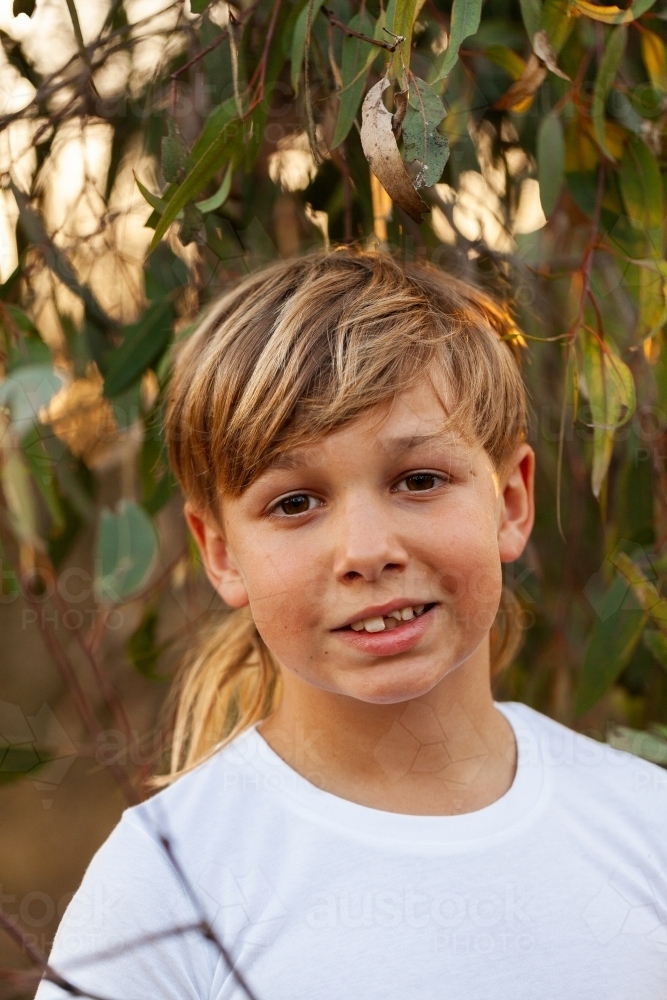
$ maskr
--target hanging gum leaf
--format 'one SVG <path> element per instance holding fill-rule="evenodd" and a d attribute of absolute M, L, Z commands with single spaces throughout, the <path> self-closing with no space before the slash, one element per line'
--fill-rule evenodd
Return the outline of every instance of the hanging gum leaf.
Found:
<path fill-rule="evenodd" d="M 627 581 L 620 576 L 615 576 L 597 609 L 600 615 L 593 628 L 578 681 L 575 704 L 575 715 L 579 716 L 590 710 L 611 688 L 627 664 L 641 636 L 647 617 L 631 594 L 628 600 L 629 588 Z M 608 615 L 605 609 L 613 609 Z"/>
<path fill-rule="evenodd" d="M 104 394 L 108 399 L 116 396 L 138 380 L 145 369 L 155 364 L 165 349 L 170 338 L 173 308 L 169 299 L 164 298 L 151 302 L 138 321 L 124 328 L 124 340 L 120 347 L 109 355 L 104 384 Z"/>
<path fill-rule="evenodd" d="M 564 176 L 564 168 L 565 148 L 562 123 L 560 117 L 552 112 L 543 118 L 538 129 L 537 146 L 538 177 L 541 203 L 545 216 L 549 217 L 553 211 L 559 198 Z"/>
<path fill-rule="evenodd" d="M 299 15 L 296 22 L 292 38 L 291 53 L 291 72 L 290 83 L 295 96 L 299 93 L 299 82 L 303 67 L 305 53 L 306 35 L 309 6 L 307 2 Z M 325 0 L 312 0 L 312 25 Z"/>
<path fill-rule="evenodd" d="M 347 136 L 358 112 L 370 66 L 379 53 L 379 49 L 353 36 L 347 36 L 343 39 L 341 65 L 342 89 L 339 95 L 339 107 L 336 127 L 332 144 L 332 148 L 339 146 Z M 374 25 L 366 10 L 354 16 L 349 23 L 349 28 L 373 38 Z"/>
<path fill-rule="evenodd" d="M 449 146 L 447 138 L 437 131 L 437 127 L 446 115 L 445 109 L 439 97 L 425 81 L 413 76 L 411 82 L 408 105 L 402 127 L 407 162 L 421 161 L 422 167 L 420 171 L 423 186 L 429 186 L 439 181 L 449 156 Z"/>
<path fill-rule="evenodd" d="M 391 58 L 388 70 L 389 78 L 400 82 L 401 89 L 407 89 L 408 83 L 407 72 L 409 68 L 412 36 L 414 22 L 425 0 L 390 0 L 387 10 L 387 23 L 394 36 L 399 36 L 403 39 L 397 46 Z"/>
<path fill-rule="evenodd" d="M 459 48 L 464 40 L 478 31 L 481 17 L 482 0 L 453 0 L 452 9 L 449 43 L 445 51 L 436 60 L 432 71 L 429 75 L 429 82 L 432 86 L 447 77 L 458 59 Z"/>
<path fill-rule="evenodd" d="M 168 135 L 162 139 L 161 156 L 161 165 L 163 176 L 168 183 L 176 183 L 180 180 L 188 162 L 188 149 L 179 127 L 172 118 L 168 118 Z"/>
<path fill-rule="evenodd" d="M 362 124 L 360 137 L 364 153 L 371 169 L 391 198 L 417 223 L 422 223 L 422 214 L 430 211 L 415 189 L 405 169 L 404 163 L 400 155 L 392 127 L 392 114 L 385 107 L 382 100 L 382 94 L 389 85 L 389 81 L 385 76 L 370 89 L 362 105 Z"/>
<path fill-rule="evenodd" d="M 96 564 L 95 591 L 98 600 L 114 604 L 121 603 L 137 592 L 148 578 L 156 558 L 158 546 L 157 537 L 153 523 L 147 512 L 133 501 L 123 499 L 114 513 L 106 508 L 101 511 L 96 548 Z"/>
<path fill-rule="evenodd" d="M 156 247 L 171 224 L 185 205 L 196 197 L 208 182 L 225 163 L 234 165 L 245 153 L 244 132 L 244 123 L 239 120 L 231 120 L 202 155 L 170 198 L 164 211 L 156 226 L 154 235 L 150 246 L 150 251 Z"/>
<path fill-rule="evenodd" d="M 660 171 L 657 161 L 644 142 L 636 137 L 632 137 L 627 144 L 620 166 L 619 182 L 624 204 L 629 218 L 634 226 L 644 232 L 648 243 L 648 252 L 662 258 L 663 189 Z"/>
<path fill-rule="evenodd" d="M 228 167 L 222 182 L 217 192 L 209 198 L 196 203 L 196 207 L 200 212 L 205 213 L 213 212 L 222 206 L 228 197 L 231 188 L 232 174 L 232 167 L 230 163 Z"/>
<path fill-rule="evenodd" d="M 607 43 L 602 60 L 599 65 L 594 86 L 591 114 L 594 126 L 595 134 L 598 143 L 609 159 L 615 159 L 607 144 L 605 132 L 605 112 L 607 98 L 625 51 L 627 40 L 627 28 L 624 24 L 612 31 Z"/>
<path fill-rule="evenodd" d="M 593 446 L 592 491 L 595 497 L 599 498 L 602 485 L 606 477 L 613 450 L 615 430 L 633 416 L 635 406 L 635 392 L 632 374 L 627 366 L 621 359 L 609 340 L 605 341 L 603 349 L 598 339 L 585 329 L 581 329 L 578 340 L 581 353 L 581 374 L 583 374 L 590 406 L 594 433 Z"/>

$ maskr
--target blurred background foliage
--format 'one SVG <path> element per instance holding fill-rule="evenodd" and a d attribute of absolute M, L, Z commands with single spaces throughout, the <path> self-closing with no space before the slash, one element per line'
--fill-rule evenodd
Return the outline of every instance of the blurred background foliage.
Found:
<path fill-rule="evenodd" d="M 523 560 L 507 569 L 526 641 L 495 687 L 496 697 L 523 700 L 567 725 L 667 764 L 667 601 L 661 594 L 667 570 L 667 345 L 667 264 L 664 259 L 666 178 L 667 10 L 663 0 L 638 0 L 620 7 L 575 0 L 259 0 L 232 5 L 220 0 L 4 0 L 0 6 L 0 555 L 6 667 L 0 714 L 0 779 L 24 778 L 51 795 L 76 754 L 92 756 L 130 803 L 136 801 L 165 744 L 156 727 L 179 653 L 215 605 L 183 525 L 179 498 L 165 459 L 160 417 L 173 353 L 221 286 L 277 257 L 350 242 L 424 259 L 507 297 L 519 322 L 538 468 L 536 528 Z"/>

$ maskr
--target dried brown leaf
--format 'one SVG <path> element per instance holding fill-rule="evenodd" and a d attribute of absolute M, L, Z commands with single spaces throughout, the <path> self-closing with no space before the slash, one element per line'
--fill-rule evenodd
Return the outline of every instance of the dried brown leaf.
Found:
<path fill-rule="evenodd" d="M 556 55 L 550 43 L 546 30 L 543 29 L 535 34 L 533 38 L 533 51 L 542 61 L 551 72 L 563 79 L 570 81 L 570 77 L 558 67 L 556 60 Z"/>
<path fill-rule="evenodd" d="M 422 223 L 422 214 L 431 211 L 416 191 L 406 171 L 404 163 L 400 155 L 392 127 L 393 115 L 384 106 L 382 99 L 383 92 L 389 85 L 389 80 L 385 77 L 369 90 L 362 106 L 362 124 L 360 136 L 364 153 L 372 171 L 392 199 L 397 204 L 417 223 Z"/>
<path fill-rule="evenodd" d="M 546 65 L 536 54 L 532 53 L 519 80 L 515 81 L 508 90 L 494 105 L 494 109 L 505 110 L 514 108 L 533 96 L 548 74 L 548 69 Z"/>

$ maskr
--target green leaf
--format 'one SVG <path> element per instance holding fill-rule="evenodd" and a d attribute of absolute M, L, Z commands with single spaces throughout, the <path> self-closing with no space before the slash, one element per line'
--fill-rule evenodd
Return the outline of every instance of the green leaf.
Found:
<path fill-rule="evenodd" d="M 4 452 L 0 476 L 11 528 L 16 539 L 21 543 L 32 545 L 39 544 L 40 539 L 37 514 L 28 466 L 21 451 L 15 448 L 5 448 Z"/>
<path fill-rule="evenodd" d="M 646 260 L 636 260 L 632 262 L 639 265 L 639 313 L 637 335 L 637 339 L 644 339 L 654 336 L 667 322 L 667 261 L 650 258 Z"/>
<path fill-rule="evenodd" d="M 342 43 L 341 73 L 343 88 L 339 95 L 340 102 L 336 127 L 331 148 L 335 148 L 345 140 L 359 110 L 370 66 L 379 53 L 372 45 L 352 36 L 346 36 Z M 355 15 L 349 23 L 349 28 L 373 38 L 374 24 L 365 9 L 363 13 Z"/>
<path fill-rule="evenodd" d="M 209 113 L 200 134 L 191 151 L 190 156 L 193 161 L 199 160 L 209 147 L 219 136 L 230 122 L 238 116 L 237 100 L 233 97 L 227 99 Z"/>
<path fill-rule="evenodd" d="M 17 368 L 0 385 L 0 407 L 9 409 L 14 432 L 21 438 L 29 432 L 39 420 L 39 412 L 63 386 L 63 379 L 53 371 L 50 365 L 35 365 L 29 364 Z"/>
<path fill-rule="evenodd" d="M 484 56 L 505 70 L 514 80 L 518 80 L 522 75 L 525 69 L 525 60 L 517 53 L 506 45 L 494 44 L 485 47 L 482 51 Z"/>
<path fill-rule="evenodd" d="M 202 213 L 208 213 L 216 210 L 222 206 L 228 197 L 231 188 L 232 176 L 232 166 L 231 163 L 228 167 L 222 182 L 218 190 L 210 198 L 197 202 L 195 207 Z"/>
<path fill-rule="evenodd" d="M 429 81 L 432 85 L 447 77 L 458 59 L 458 51 L 463 41 L 468 37 L 476 33 L 479 27 L 481 16 L 482 0 L 453 0 L 449 43 L 447 49 L 436 60 L 432 72 L 429 76 Z"/>
<path fill-rule="evenodd" d="M 296 96 L 299 91 L 299 80 L 302 72 L 305 52 L 306 32 L 309 7 L 308 2 L 298 16 L 292 37 L 291 56 L 291 86 Z M 312 25 L 325 0 L 312 0 Z"/>
<path fill-rule="evenodd" d="M 393 0 L 387 7 L 387 23 L 394 35 L 400 36 L 404 39 L 398 45 L 392 54 L 389 69 L 390 78 L 400 81 L 402 89 L 406 89 L 408 81 L 406 69 L 409 68 L 413 28 L 417 13 L 425 0 Z"/>
<path fill-rule="evenodd" d="M 575 714 L 579 716 L 590 710 L 611 688 L 628 662 L 641 636 L 646 617 L 632 595 L 627 581 L 616 575 L 613 581 L 597 608 L 599 617 L 593 629 L 578 682 L 575 703 Z"/>
<path fill-rule="evenodd" d="M 662 632 L 657 630 L 645 629 L 643 633 L 643 641 L 644 645 L 652 654 L 658 663 L 667 671 L 667 636 Z"/>
<path fill-rule="evenodd" d="M 233 164 L 242 155 L 244 126 L 240 119 L 229 121 L 198 160 L 171 197 L 156 227 L 150 250 L 154 249 L 178 214 L 188 202 L 191 202 L 225 162 Z"/>
<path fill-rule="evenodd" d="M 162 298 L 150 303 L 139 320 L 123 329 L 125 338 L 120 347 L 108 355 L 104 386 L 104 395 L 109 398 L 114 397 L 130 386 L 141 376 L 145 369 L 152 366 L 158 359 L 168 344 L 171 334 L 171 325 L 173 317 L 173 308 L 169 299 Z"/>
<path fill-rule="evenodd" d="M 22 441 L 22 447 L 33 481 L 37 486 L 50 516 L 52 524 L 52 535 L 57 536 L 65 530 L 65 516 L 57 489 L 55 472 L 53 463 L 46 450 L 40 429 L 34 426 L 24 437 Z"/>
<path fill-rule="evenodd" d="M 635 408 L 635 389 L 632 374 L 627 366 L 621 359 L 612 343 L 607 339 L 602 346 L 598 338 L 592 335 L 588 330 L 582 329 L 578 338 L 582 356 L 580 379 L 589 401 L 594 431 L 592 480 L 592 490 L 595 497 L 599 497 L 603 481 L 606 477 L 613 450 L 615 430 L 631 417 Z"/>
<path fill-rule="evenodd" d="M 541 0 L 520 0 L 520 4 L 522 17 L 531 45 L 535 34 L 541 30 L 542 24 L 542 7 Z"/>
<path fill-rule="evenodd" d="M 613 160 L 614 156 L 610 152 L 605 139 L 605 111 L 607 98 L 625 51 L 627 40 L 627 28 L 624 24 L 613 30 L 607 41 L 603 57 L 599 65 L 594 86 L 591 114 L 598 143 L 609 159 Z"/>
<path fill-rule="evenodd" d="M 626 211 L 633 225 L 645 233 L 650 248 L 658 257 L 662 257 L 663 188 L 660 171 L 657 161 L 644 142 L 635 136 L 628 141 L 620 166 L 619 182 Z"/>
<path fill-rule="evenodd" d="M 564 167 L 565 149 L 563 129 L 560 117 L 552 112 L 545 116 L 540 123 L 537 136 L 537 156 L 540 197 L 543 211 L 547 218 L 553 211 L 559 198 L 564 178 Z"/>
<path fill-rule="evenodd" d="M 200 239 L 204 228 L 204 218 L 201 212 L 193 202 L 188 202 L 183 209 L 183 219 L 180 230 L 179 235 L 180 242 L 185 246 Z"/>
<path fill-rule="evenodd" d="M 167 123 L 168 127 L 168 135 L 162 139 L 161 156 L 161 167 L 165 180 L 169 183 L 178 183 L 188 163 L 188 148 L 180 130 L 173 118 L 169 118 Z"/>
<path fill-rule="evenodd" d="M 160 197 L 151 193 L 142 183 L 134 173 L 134 175 L 136 184 L 140 192 L 149 205 L 154 209 L 160 212 L 163 212 L 167 203 Z"/>
<path fill-rule="evenodd" d="M 570 16 L 570 7 L 569 0 L 545 0 L 542 10 L 542 29 L 546 30 L 549 41 L 556 55 L 560 52 L 572 28 L 575 19 Z"/>
<path fill-rule="evenodd" d="M 96 545 L 95 593 L 98 600 L 113 603 L 121 603 L 142 588 L 151 571 L 156 557 L 158 547 L 157 536 L 152 521 L 146 512 L 132 500 L 123 499 L 115 512 L 103 507 L 101 513 Z"/>
<path fill-rule="evenodd" d="M 165 645 L 158 645 L 156 641 L 156 630 L 158 623 L 158 611 L 154 608 L 148 607 L 137 630 L 131 636 L 127 645 L 128 654 L 133 665 L 140 674 L 150 680 L 163 681 L 169 679 L 157 673 L 155 669 L 161 654 L 166 647 Z"/>
<path fill-rule="evenodd" d="M 197 14 L 203 13 L 210 4 L 212 0 L 190 0 L 192 13 Z"/>
<path fill-rule="evenodd" d="M 449 155 L 448 139 L 437 131 L 437 127 L 447 114 L 439 97 L 428 84 L 416 77 L 412 77 L 407 111 L 402 126 L 406 158 L 407 162 L 411 163 L 418 159 L 423 165 L 423 185 L 429 186 L 439 181 Z M 419 183 L 415 179 L 414 186 L 419 187 Z"/>

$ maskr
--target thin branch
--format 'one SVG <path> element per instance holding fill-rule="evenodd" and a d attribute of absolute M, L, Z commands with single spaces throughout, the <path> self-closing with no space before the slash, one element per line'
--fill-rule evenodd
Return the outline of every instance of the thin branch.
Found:
<path fill-rule="evenodd" d="M 376 39 L 352 29 L 338 18 L 331 10 L 324 6 L 320 8 L 331 24 L 336 27 L 344 31 L 348 36 L 355 37 L 367 43 L 384 49 L 393 53 L 400 43 L 401 38 L 393 43 L 389 43 L 385 41 Z"/>
<path fill-rule="evenodd" d="M 216 945 L 237 983 L 245 992 L 249 1000 L 258 1000 L 257 996 L 251 988 L 243 975 L 236 966 L 229 951 L 216 934 L 206 918 L 190 881 L 175 855 L 169 840 L 165 835 L 160 833 L 159 838 L 163 848 L 173 867 L 193 907 L 200 917 L 200 928 L 205 937 Z"/>

